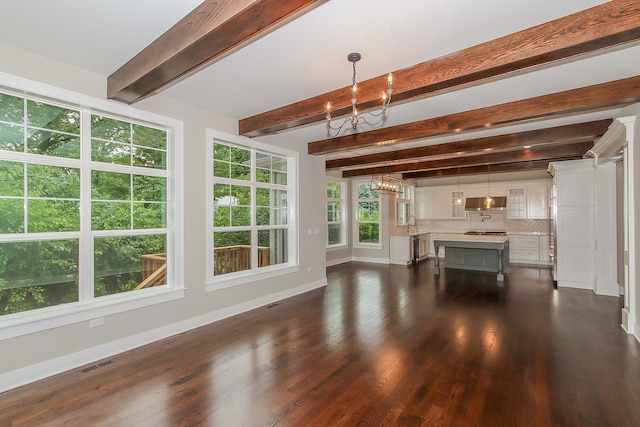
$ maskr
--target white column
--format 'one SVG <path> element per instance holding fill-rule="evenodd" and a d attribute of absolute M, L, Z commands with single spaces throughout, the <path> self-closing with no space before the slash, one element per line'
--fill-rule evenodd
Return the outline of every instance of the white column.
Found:
<path fill-rule="evenodd" d="M 615 162 L 596 166 L 595 180 L 595 208 L 596 230 L 596 275 L 595 292 L 600 295 L 619 296 L 619 287 L 617 275 L 617 262 L 616 209 L 616 167 Z"/>
<path fill-rule="evenodd" d="M 626 127 L 626 134 L 627 146 L 625 157 L 627 171 L 627 184 L 628 210 L 627 214 L 628 232 L 628 250 L 627 255 L 629 276 L 628 285 L 628 305 L 622 310 L 627 310 L 628 317 L 627 332 L 634 335 L 640 342 L 640 326 L 638 325 L 637 308 L 640 304 L 640 292 L 638 292 L 639 274 L 637 267 L 640 263 L 640 254 L 636 251 L 640 244 L 640 235 L 638 237 L 637 216 L 640 212 L 640 197 L 637 193 L 636 188 L 640 189 L 640 143 L 637 139 L 640 134 L 640 130 L 633 132 L 640 126 L 640 122 L 634 117 L 619 119 Z"/>

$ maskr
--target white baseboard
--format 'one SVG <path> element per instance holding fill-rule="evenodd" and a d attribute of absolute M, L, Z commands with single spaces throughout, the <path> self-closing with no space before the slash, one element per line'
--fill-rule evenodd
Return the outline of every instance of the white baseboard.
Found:
<path fill-rule="evenodd" d="M 338 259 L 326 262 L 326 266 L 328 267 L 344 263 L 351 262 L 353 258 L 349 257 L 345 257 L 345 258 Z"/>
<path fill-rule="evenodd" d="M 595 286 L 594 292 L 598 295 L 609 296 L 613 296 L 617 297 L 620 296 L 619 290 L 620 288 L 617 282 L 610 282 L 598 281 Z"/>
<path fill-rule="evenodd" d="M 300 294 L 328 285 L 325 278 L 320 280 L 219 310 L 139 334 L 43 362 L 0 375 L 0 393 L 39 380 L 109 357 L 184 332 L 251 310 Z"/>
<path fill-rule="evenodd" d="M 622 308 L 621 313 L 621 326 L 626 333 L 634 336 L 637 341 L 640 342 L 640 325 L 638 325 L 632 317 L 629 312 L 627 308 Z"/>
<path fill-rule="evenodd" d="M 377 263 L 378 264 L 390 264 L 389 259 L 385 258 L 380 258 L 360 257 L 352 257 L 351 260 L 357 262 Z"/>
<path fill-rule="evenodd" d="M 582 282 L 564 281 L 558 280 L 557 283 L 558 287 L 564 287 L 577 289 L 581 289 L 594 291 L 594 287 L 593 283 Z"/>

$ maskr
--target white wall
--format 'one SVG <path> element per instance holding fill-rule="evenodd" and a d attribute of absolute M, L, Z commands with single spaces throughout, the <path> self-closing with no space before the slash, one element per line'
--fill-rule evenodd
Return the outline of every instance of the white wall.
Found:
<path fill-rule="evenodd" d="M 296 214 L 300 229 L 299 238 L 299 272 L 212 292 L 205 292 L 206 208 L 205 186 L 206 178 L 205 134 L 207 127 L 237 135 L 237 121 L 169 98 L 160 94 L 136 104 L 135 108 L 182 120 L 184 124 L 184 188 L 180 189 L 184 196 L 184 284 L 186 289 L 184 298 L 106 317 L 102 326 L 90 329 L 87 321 L 0 341 L 0 391 L 54 373 L 96 360 L 138 345 L 297 293 L 326 284 L 325 265 L 326 228 L 324 199 L 317 194 L 323 194 L 325 181 L 324 158 L 306 155 L 306 141 L 295 141 L 279 135 L 260 140 L 299 152 L 300 158 L 299 199 L 300 211 Z M 94 75 L 52 60 L 34 55 L 0 44 L 0 72 L 6 73 L 103 99 L 106 92 L 106 76 Z M 314 230 L 311 235 L 306 234 L 308 229 Z"/>

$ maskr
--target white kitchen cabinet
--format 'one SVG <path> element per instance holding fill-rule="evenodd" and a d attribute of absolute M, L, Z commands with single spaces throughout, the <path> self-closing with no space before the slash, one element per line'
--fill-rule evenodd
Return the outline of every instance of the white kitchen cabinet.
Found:
<path fill-rule="evenodd" d="M 547 186 L 541 185 L 527 186 L 527 219 L 548 219 L 548 190 Z"/>
<path fill-rule="evenodd" d="M 510 262 L 517 263 L 529 263 L 531 262 L 536 263 L 540 260 L 539 247 L 539 237 L 536 235 L 510 235 L 509 238 Z"/>
<path fill-rule="evenodd" d="M 452 219 L 451 191 L 447 190 L 437 190 L 432 193 L 433 209 L 433 219 Z"/>
<path fill-rule="evenodd" d="M 526 219 L 527 208 L 526 191 L 525 187 L 519 187 L 517 188 L 509 188 L 507 191 L 507 219 Z"/>
<path fill-rule="evenodd" d="M 506 191 L 508 196 L 507 203 L 507 219 L 548 219 L 548 186 L 543 184 L 535 184 L 533 185 L 526 185 L 510 188 Z"/>
<path fill-rule="evenodd" d="M 595 170 L 593 158 L 560 162 L 552 162 L 550 166 L 557 189 L 557 200 L 556 204 L 557 214 L 556 230 L 557 244 L 556 251 L 557 259 L 557 287 L 567 287 L 593 290 L 596 278 L 595 266 L 596 262 L 595 238 L 596 234 L 595 219 Z"/>
<path fill-rule="evenodd" d="M 418 260 L 420 260 L 428 257 L 429 256 L 431 240 L 430 237 L 430 233 L 421 233 L 419 236 L 419 252 L 417 255 Z"/>
<path fill-rule="evenodd" d="M 407 265 L 411 263 L 413 257 L 413 253 L 411 245 L 412 241 L 411 236 L 407 235 L 391 235 L 390 238 L 390 263 L 393 264 Z"/>
<path fill-rule="evenodd" d="M 540 261 L 543 263 L 548 265 L 551 264 L 550 252 L 550 237 L 547 235 L 540 235 L 539 238 L 539 245 Z"/>
<path fill-rule="evenodd" d="M 548 266 L 551 265 L 549 254 L 549 235 L 517 235 L 510 234 L 510 262 L 516 263 L 540 265 Z"/>
<path fill-rule="evenodd" d="M 394 235 L 390 236 L 390 263 L 392 264 L 407 265 L 413 263 L 414 257 L 419 261 L 428 257 L 429 256 L 430 234 L 428 233 L 422 233 L 415 235 Z M 418 238 L 417 253 L 415 253 L 414 240 Z"/>
<path fill-rule="evenodd" d="M 433 219 L 433 202 L 432 193 L 430 188 L 421 188 L 419 187 L 415 189 L 415 214 L 417 219 Z"/>
<path fill-rule="evenodd" d="M 464 205 L 456 206 L 456 200 L 458 197 L 458 192 L 450 190 L 437 190 L 432 192 L 433 214 L 433 219 L 466 219 L 466 214 L 464 210 Z M 460 191 L 463 201 L 464 199 L 464 192 Z"/>

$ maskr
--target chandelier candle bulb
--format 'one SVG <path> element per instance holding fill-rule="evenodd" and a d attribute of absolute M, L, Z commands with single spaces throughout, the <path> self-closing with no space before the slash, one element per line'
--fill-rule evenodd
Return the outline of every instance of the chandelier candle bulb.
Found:
<path fill-rule="evenodd" d="M 380 194 L 387 195 L 394 195 L 401 191 L 401 181 L 388 175 L 381 175 L 377 176 L 372 176 L 370 183 L 370 189 Z"/>

